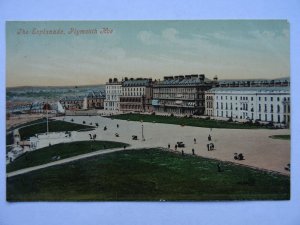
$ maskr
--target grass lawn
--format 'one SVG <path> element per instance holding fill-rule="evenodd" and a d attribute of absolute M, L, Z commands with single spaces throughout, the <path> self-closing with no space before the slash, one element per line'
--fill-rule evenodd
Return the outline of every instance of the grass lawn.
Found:
<path fill-rule="evenodd" d="M 267 127 L 259 125 L 251 124 L 246 124 L 231 122 L 214 120 L 197 118 L 181 117 L 170 116 L 152 115 L 137 114 L 131 113 L 133 114 L 123 114 L 110 116 L 110 118 L 125 120 L 134 121 L 152 122 L 154 121 L 157 123 L 176 124 L 181 125 L 201 127 L 212 128 L 218 128 L 239 129 L 266 129 Z"/>
<path fill-rule="evenodd" d="M 54 145 L 37 150 L 36 151 L 28 152 L 18 158 L 11 163 L 7 165 L 7 172 L 10 172 L 25 168 L 44 164 L 50 162 L 55 161 L 51 158 L 55 156 L 60 156 L 60 159 L 68 158 L 74 156 L 91 152 L 103 149 L 116 148 L 123 147 L 124 145 L 128 146 L 128 144 L 123 143 L 119 142 L 101 141 L 81 141 L 79 142 L 63 143 Z"/>
<path fill-rule="evenodd" d="M 273 135 L 268 137 L 275 139 L 290 140 L 290 135 Z"/>
<path fill-rule="evenodd" d="M 7 178 L 7 201 L 14 201 L 97 201 L 130 201 L 134 200 L 151 201 L 164 200 L 168 201 L 219 200 L 243 200 L 290 199 L 290 177 L 261 171 L 229 163 L 222 163 L 222 173 L 217 170 L 218 161 L 187 155 L 183 155 L 157 149 L 143 149 L 141 150 L 127 150 L 84 159 L 65 164 L 52 167 L 9 178 Z"/>
<path fill-rule="evenodd" d="M 93 128 L 93 126 L 78 124 L 62 121 L 51 120 L 50 122 L 49 120 L 49 132 L 71 131 L 80 130 L 82 129 Z M 25 140 L 34 135 L 40 133 L 45 133 L 46 131 L 46 122 L 44 123 L 42 123 L 29 126 L 18 129 L 22 140 Z"/>
<path fill-rule="evenodd" d="M 32 121 L 20 124 L 9 129 L 7 130 L 10 131 L 11 131 L 17 128 L 24 127 L 22 126 L 27 126 L 32 124 L 45 122 L 46 124 L 46 117 L 42 118 L 40 118 Z M 49 121 L 51 120 L 50 118 Z M 12 117 L 11 119 L 13 119 Z"/>

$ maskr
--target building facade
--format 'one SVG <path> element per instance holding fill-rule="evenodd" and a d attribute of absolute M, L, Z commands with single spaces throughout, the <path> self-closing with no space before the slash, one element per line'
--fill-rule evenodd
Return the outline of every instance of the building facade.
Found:
<path fill-rule="evenodd" d="M 109 82 L 106 83 L 105 92 L 106 98 L 105 96 L 104 104 L 104 108 L 105 110 L 114 111 L 119 111 L 120 109 L 120 96 L 122 96 L 122 82 L 118 81 L 118 79 L 117 78 L 111 79 L 110 77 Z"/>
<path fill-rule="evenodd" d="M 105 93 L 104 93 L 100 91 L 92 91 L 90 92 L 89 92 L 86 98 L 87 98 L 87 108 L 90 109 L 103 109 L 104 107 Z"/>
<path fill-rule="evenodd" d="M 59 100 L 61 105 L 62 105 L 64 109 L 69 110 L 74 110 L 87 109 L 87 102 L 85 96 L 66 96 Z"/>
<path fill-rule="evenodd" d="M 288 124 L 290 120 L 290 109 L 289 105 L 290 95 L 290 90 L 288 86 L 268 86 L 266 87 L 263 86 L 259 87 L 223 87 L 213 88 L 207 91 L 206 92 L 206 115 L 216 117 L 249 120 L 255 120 L 267 122 L 282 123 Z"/>
<path fill-rule="evenodd" d="M 153 111 L 152 106 L 152 79 L 148 79 L 138 78 L 135 79 L 131 78 L 132 79 L 125 78 L 122 85 L 122 96 L 120 96 L 120 111 L 125 112 L 151 112 Z"/>
<path fill-rule="evenodd" d="M 204 77 L 206 76 L 202 74 L 200 75 L 171 76 L 164 77 L 164 80 L 157 83 L 153 85 L 153 99 L 152 104 L 155 110 L 155 111 L 163 113 L 183 114 L 188 115 L 203 115 L 205 112 L 205 91 L 215 86 L 217 82 L 217 78 L 210 80 Z"/>

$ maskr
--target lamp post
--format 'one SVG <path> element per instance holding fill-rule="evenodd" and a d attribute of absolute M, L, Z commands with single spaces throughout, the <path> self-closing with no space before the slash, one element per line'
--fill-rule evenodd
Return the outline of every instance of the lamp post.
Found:
<path fill-rule="evenodd" d="M 145 141 L 144 134 L 144 130 L 143 121 L 141 121 L 142 123 L 142 141 Z"/>

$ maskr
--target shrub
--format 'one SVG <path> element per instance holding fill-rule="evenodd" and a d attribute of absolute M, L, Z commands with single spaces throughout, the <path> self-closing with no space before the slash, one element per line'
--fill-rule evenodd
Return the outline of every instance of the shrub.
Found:
<path fill-rule="evenodd" d="M 231 116 L 228 120 L 228 122 L 233 122 L 233 120 Z"/>
<path fill-rule="evenodd" d="M 170 117 L 174 117 L 174 114 L 172 113 L 171 112 Z"/>

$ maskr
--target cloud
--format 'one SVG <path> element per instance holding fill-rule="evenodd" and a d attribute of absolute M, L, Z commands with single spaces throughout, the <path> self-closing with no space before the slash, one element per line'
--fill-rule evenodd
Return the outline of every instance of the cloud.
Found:
<path fill-rule="evenodd" d="M 139 32 L 137 36 L 138 40 L 139 40 L 143 43 L 147 45 L 157 44 L 159 41 L 159 36 L 154 34 L 153 32 L 147 31 L 142 31 L 140 32 Z"/>

